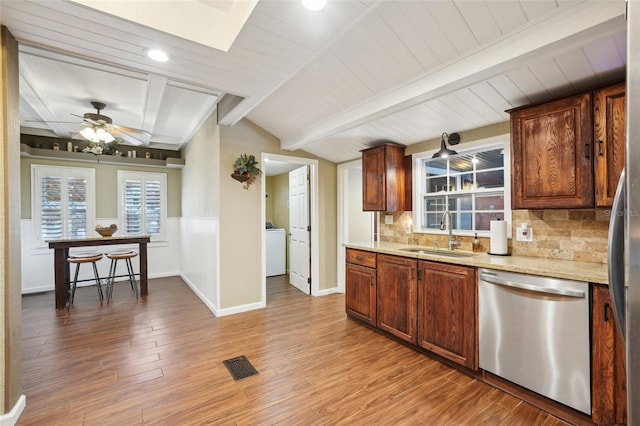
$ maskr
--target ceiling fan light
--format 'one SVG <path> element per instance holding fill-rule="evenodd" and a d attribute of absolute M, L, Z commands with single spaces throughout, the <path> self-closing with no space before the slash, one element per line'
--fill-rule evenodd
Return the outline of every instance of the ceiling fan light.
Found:
<path fill-rule="evenodd" d="M 168 54 L 161 50 L 157 49 L 148 49 L 146 53 L 147 57 L 148 57 L 153 60 L 159 62 L 168 62 L 169 58 Z"/>
<path fill-rule="evenodd" d="M 106 133 L 104 139 L 103 139 L 105 143 L 109 143 L 114 141 L 115 139 L 115 138 L 111 133 L 105 132 Z"/>
<path fill-rule="evenodd" d="M 86 127 L 80 131 L 80 134 L 85 138 L 90 141 L 95 143 L 99 142 L 99 139 L 93 127 Z"/>

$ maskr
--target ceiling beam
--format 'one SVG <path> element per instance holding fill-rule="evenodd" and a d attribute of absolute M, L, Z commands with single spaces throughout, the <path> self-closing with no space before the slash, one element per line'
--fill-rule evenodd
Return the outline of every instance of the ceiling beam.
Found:
<path fill-rule="evenodd" d="M 540 56 L 540 51 L 551 54 L 602 36 L 605 32 L 616 33 L 624 23 L 625 6 L 623 2 L 584 2 L 568 8 L 558 15 L 542 20 L 515 34 L 474 52 L 403 86 L 331 116 L 327 119 L 281 139 L 281 148 L 288 150 L 302 149 L 319 140 L 367 123 L 374 120 L 486 80 L 501 73 L 525 64 L 525 60 L 533 55 Z"/>

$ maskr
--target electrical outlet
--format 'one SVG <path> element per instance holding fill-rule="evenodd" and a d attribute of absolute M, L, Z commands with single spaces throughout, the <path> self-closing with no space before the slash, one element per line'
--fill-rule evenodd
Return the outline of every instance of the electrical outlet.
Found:
<path fill-rule="evenodd" d="M 533 238 L 533 235 L 532 228 L 523 225 L 523 226 L 516 228 L 516 241 L 528 242 L 532 242 Z"/>
<path fill-rule="evenodd" d="M 384 217 L 385 222 L 384 223 L 388 225 L 394 224 L 393 223 L 393 215 L 385 215 L 385 219 Z"/>

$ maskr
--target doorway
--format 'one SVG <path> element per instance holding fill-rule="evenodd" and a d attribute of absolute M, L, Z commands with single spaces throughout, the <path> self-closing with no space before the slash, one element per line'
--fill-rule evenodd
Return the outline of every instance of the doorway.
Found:
<path fill-rule="evenodd" d="M 362 211 L 362 159 L 349 162 L 338 165 L 338 246 L 337 250 L 338 256 L 338 292 L 345 292 L 345 252 L 344 243 L 355 242 L 374 242 L 376 230 L 376 213 Z"/>
<path fill-rule="evenodd" d="M 267 276 L 266 272 L 267 260 L 267 250 L 265 242 L 266 228 L 265 223 L 270 217 L 275 219 L 274 227 L 286 227 L 287 258 L 288 260 L 291 237 L 291 230 L 288 220 L 289 207 L 288 194 L 285 208 L 274 208 L 273 203 L 283 203 L 283 196 L 274 193 L 270 193 L 267 189 L 267 177 L 271 183 L 274 176 L 279 181 L 289 181 L 289 172 L 304 166 L 308 171 L 309 181 L 308 189 L 309 222 L 310 226 L 309 239 L 309 255 L 305 255 L 310 265 L 310 284 L 305 292 L 315 295 L 319 294 L 318 267 L 319 263 L 318 222 L 318 161 L 313 159 L 266 153 L 261 153 L 261 160 L 263 173 L 261 177 L 262 204 L 261 225 L 263 229 L 262 236 L 262 275 L 263 279 L 262 286 L 262 300 L 266 306 L 266 290 Z M 287 271 L 291 268 L 287 260 Z M 285 216 L 287 217 L 285 225 Z"/>

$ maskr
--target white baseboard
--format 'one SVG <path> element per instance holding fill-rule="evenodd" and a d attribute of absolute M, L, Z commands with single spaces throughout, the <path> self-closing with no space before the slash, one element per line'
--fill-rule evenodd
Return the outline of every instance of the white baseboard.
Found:
<path fill-rule="evenodd" d="M 16 403 L 9 413 L 5 413 L 7 414 L 0 415 L 0 426 L 14 426 L 17 422 L 24 409 L 26 405 L 26 395 L 21 395 Z"/>
<path fill-rule="evenodd" d="M 192 290 L 212 312 L 216 317 L 220 317 L 264 308 L 266 307 L 266 303 L 260 302 L 249 304 L 236 306 L 229 308 L 220 309 L 220 308 L 213 305 L 195 286 L 187 277 L 182 274 L 179 275 Z"/>
<path fill-rule="evenodd" d="M 182 279 L 190 288 L 196 295 L 207 307 L 214 315 L 214 316 L 218 317 L 217 309 L 195 286 L 184 274 L 180 273 L 179 275 Z"/>
<path fill-rule="evenodd" d="M 236 306 L 229 308 L 219 309 L 216 315 L 218 317 L 235 314 L 254 310 L 261 309 L 266 307 L 266 303 L 262 302 L 258 302 L 256 303 L 248 304 Z"/>
<path fill-rule="evenodd" d="M 324 296 L 332 294 L 340 293 L 344 293 L 337 288 L 339 287 L 332 287 L 334 288 L 324 289 L 318 290 L 318 292 L 313 296 Z"/>

